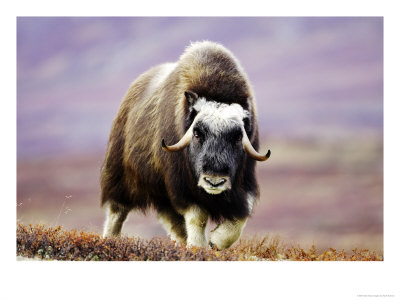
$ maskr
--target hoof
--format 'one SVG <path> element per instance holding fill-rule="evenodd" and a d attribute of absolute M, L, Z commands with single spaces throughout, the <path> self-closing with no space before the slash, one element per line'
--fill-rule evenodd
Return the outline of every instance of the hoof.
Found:
<path fill-rule="evenodd" d="M 217 246 L 210 241 L 209 243 L 209 247 L 214 250 L 218 250 Z"/>

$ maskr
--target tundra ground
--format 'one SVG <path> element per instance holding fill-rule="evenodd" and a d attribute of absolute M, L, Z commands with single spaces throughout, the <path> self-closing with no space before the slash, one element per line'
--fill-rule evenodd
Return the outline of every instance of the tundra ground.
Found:
<path fill-rule="evenodd" d="M 149 240 L 136 237 L 103 238 L 96 233 L 73 230 L 69 231 L 65 230 L 60 226 L 56 227 L 46 227 L 42 225 L 25 225 L 17 223 L 17 256 L 29 258 L 48 260 L 87 261 L 220 261 L 260 261 L 264 260 L 277 261 L 281 260 L 304 261 L 383 261 L 383 254 L 365 249 L 353 249 L 349 251 L 343 249 L 337 250 L 332 248 L 326 249 L 319 249 L 314 244 L 306 250 L 300 246 L 287 245 L 277 237 L 243 237 L 230 249 L 219 251 L 215 249 L 194 247 L 188 249 L 182 244 L 177 244 L 167 238 L 156 237 Z"/>

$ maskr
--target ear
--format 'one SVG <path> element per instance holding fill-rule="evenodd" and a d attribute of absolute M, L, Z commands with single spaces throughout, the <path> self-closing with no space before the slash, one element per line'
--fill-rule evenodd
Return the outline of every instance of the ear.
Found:
<path fill-rule="evenodd" d="M 196 93 L 189 90 L 184 92 L 185 96 L 186 99 L 189 105 L 192 106 L 198 98 L 198 95 Z"/>

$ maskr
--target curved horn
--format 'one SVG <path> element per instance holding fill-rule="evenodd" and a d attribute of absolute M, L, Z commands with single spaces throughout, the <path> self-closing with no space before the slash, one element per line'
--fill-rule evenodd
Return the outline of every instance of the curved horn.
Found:
<path fill-rule="evenodd" d="M 246 132 L 247 131 L 243 130 L 243 136 L 242 140 L 243 146 L 244 151 L 252 158 L 258 161 L 263 161 L 267 160 L 270 156 L 272 151 L 268 150 L 265 156 L 257 152 L 253 147 L 250 142 Z"/>
<path fill-rule="evenodd" d="M 192 127 L 193 129 L 193 123 L 192 126 L 186 131 L 185 135 L 181 138 L 179 142 L 173 145 L 169 146 L 166 145 L 164 140 L 163 138 L 161 142 L 162 146 L 162 149 L 167 152 L 174 152 L 179 151 L 183 149 L 189 145 L 191 141 L 192 137 L 192 131 L 193 133 Z"/>

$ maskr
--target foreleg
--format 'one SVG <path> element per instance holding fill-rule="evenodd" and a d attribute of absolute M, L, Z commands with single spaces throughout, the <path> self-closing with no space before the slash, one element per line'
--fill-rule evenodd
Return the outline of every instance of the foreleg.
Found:
<path fill-rule="evenodd" d="M 207 224 L 208 218 L 208 214 L 203 210 L 197 206 L 193 205 L 183 213 L 186 227 L 187 237 L 187 246 L 207 247 L 207 243 L 205 233 L 205 229 Z"/>
<path fill-rule="evenodd" d="M 235 220 L 226 220 L 219 224 L 215 229 L 211 231 L 210 240 L 210 245 L 213 246 L 215 245 L 219 250 L 225 249 L 230 247 L 233 243 L 237 241 L 240 236 L 248 218 L 243 219 Z"/>

